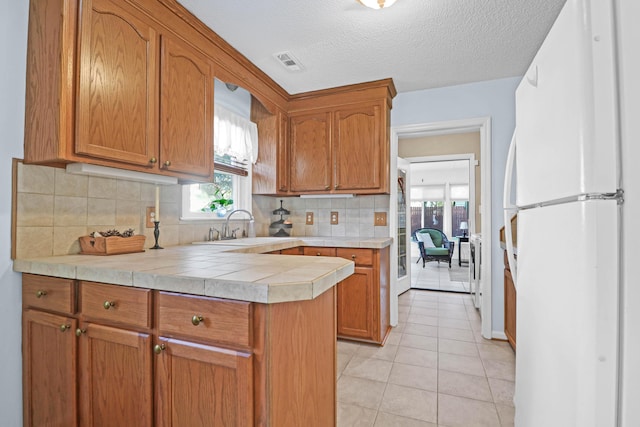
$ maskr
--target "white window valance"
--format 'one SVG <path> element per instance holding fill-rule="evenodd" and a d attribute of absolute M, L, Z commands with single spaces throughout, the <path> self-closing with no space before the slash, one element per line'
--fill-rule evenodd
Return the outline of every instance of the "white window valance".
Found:
<path fill-rule="evenodd" d="M 228 155 L 244 161 L 245 160 L 256 163 L 258 155 L 258 132 L 257 125 L 249 120 L 219 105 L 215 105 L 214 112 L 214 152 L 220 156 Z"/>

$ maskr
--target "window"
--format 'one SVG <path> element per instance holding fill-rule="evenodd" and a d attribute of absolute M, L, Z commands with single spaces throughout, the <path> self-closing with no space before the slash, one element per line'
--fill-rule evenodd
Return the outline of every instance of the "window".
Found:
<path fill-rule="evenodd" d="M 182 202 L 182 214 L 181 219 L 185 220 L 204 219 L 208 220 L 225 218 L 230 210 L 237 209 L 251 209 L 251 200 L 250 173 L 246 176 L 242 176 L 224 172 L 214 172 L 214 183 L 206 183 L 186 185 L 183 186 Z M 222 196 L 223 198 L 233 200 L 232 204 L 226 207 L 226 213 L 221 210 L 216 212 L 206 209 L 209 205 L 211 201 Z M 217 195 L 215 190 L 219 190 Z"/>
<path fill-rule="evenodd" d="M 251 209 L 251 161 L 255 161 L 257 156 L 258 137 L 256 124 L 216 104 L 214 120 L 214 183 L 195 184 L 183 186 L 181 220 L 204 219 L 208 220 L 225 218 L 232 209 Z M 211 201 L 219 201 L 210 209 Z"/>

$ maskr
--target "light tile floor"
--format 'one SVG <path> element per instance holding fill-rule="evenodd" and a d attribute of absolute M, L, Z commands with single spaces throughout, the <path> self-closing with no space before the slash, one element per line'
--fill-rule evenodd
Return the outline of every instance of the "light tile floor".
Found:
<path fill-rule="evenodd" d="M 514 408 L 512 403 L 515 374 L 515 356 L 508 343 L 483 339 L 480 333 L 481 321 L 469 295 L 417 290 L 410 290 L 399 297 L 399 324 L 390 334 L 385 346 L 381 347 L 345 341 L 338 341 L 338 426 L 412 427 L 427 426 L 436 427 L 513 426 Z"/>
<path fill-rule="evenodd" d="M 468 280 L 462 281 L 451 280 L 449 273 L 449 268 L 447 263 L 441 262 L 440 263 L 432 261 L 426 263 L 423 268 L 422 261 L 418 262 L 420 256 L 417 244 L 412 242 L 411 247 L 411 287 L 415 289 L 426 289 L 459 292 L 469 292 L 469 284 Z M 455 251 L 455 257 L 452 262 L 453 268 L 458 268 L 457 253 Z M 462 267 L 467 271 L 465 278 L 468 274 L 468 268 L 469 264 L 465 263 Z"/>

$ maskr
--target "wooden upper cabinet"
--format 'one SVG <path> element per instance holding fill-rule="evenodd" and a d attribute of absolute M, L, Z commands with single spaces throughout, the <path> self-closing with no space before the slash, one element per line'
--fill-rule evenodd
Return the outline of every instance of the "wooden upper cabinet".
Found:
<path fill-rule="evenodd" d="M 163 34 L 161 41 L 160 90 L 161 94 L 160 109 L 160 167 L 167 170 L 193 174 L 207 177 L 212 174 L 213 148 L 213 64 L 202 54 L 189 45 Z"/>
<path fill-rule="evenodd" d="M 333 189 L 339 191 L 381 190 L 384 176 L 389 170 L 386 153 L 386 142 L 383 138 L 384 134 L 381 129 L 383 125 L 382 108 L 379 103 L 338 109 L 334 112 L 332 150 L 334 169 Z"/>
<path fill-rule="evenodd" d="M 289 181 L 288 177 L 289 167 L 288 137 L 289 127 L 288 115 L 283 110 L 277 110 L 273 112 L 268 111 L 256 98 L 252 96 L 251 109 L 251 120 L 257 124 L 259 139 L 257 162 L 252 166 L 252 194 L 263 194 L 270 195 L 287 193 L 289 188 Z"/>
<path fill-rule="evenodd" d="M 391 100 L 396 94 L 392 81 L 388 79 L 294 95 L 289 100 L 290 132 L 290 194 L 321 193 L 389 194 L 390 189 L 390 149 L 389 145 Z"/>
<path fill-rule="evenodd" d="M 157 157 L 156 103 L 157 93 L 156 76 L 157 34 L 149 25 L 124 9 L 108 0 L 83 0 L 80 27 L 79 74 L 76 153 L 106 159 L 146 166 L 154 166 L 151 159 Z"/>
<path fill-rule="evenodd" d="M 291 115 L 290 120 L 290 188 L 292 192 L 325 192 L 331 190 L 331 111 L 326 111 L 312 113 Z"/>

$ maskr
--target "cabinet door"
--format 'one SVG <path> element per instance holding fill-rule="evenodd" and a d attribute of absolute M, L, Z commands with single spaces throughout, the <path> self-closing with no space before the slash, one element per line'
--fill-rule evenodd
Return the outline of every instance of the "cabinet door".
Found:
<path fill-rule="evenodd" d="M 287 193 L 289 186 L 289 131 L 289 118 L 285 113 L 279 112 L 277 116 L 278 124 L 278 133 L 279 137 L 277 141 L 277 161 L 276 174 L 277 178 L 276 180 L 278 192 Z"/>
<path fill-rule="evenodd" d="M 330 144 L 331 130 L 330 111 L 317 113 L 291 116 L 290 121 L 290 189 L 293 192 L 320 191 L 324 192 L 331 189 L 331 157 Z"/>
<path fill-rule="evenodd" d="M 515 351 L 516 347 L 516 291 L 510 270 L 505 268 L 504 271 L 505 317 L 505 333 L 510 344 Z"/>
<path fill-rule="evenodd" d="M 77 326 L 77 320 L 72 318 L 47 313 L 35 310 L 25 310 L 23 314 L 23 396 L 24 426 L 57 426 L 64 427 L 77 425 L 77 376 L 76 372 L 77 342 L 74 333 Z"/>
<path fill-rule="evenodd" d="M 147 334 L 89 323 L 81 325 L 81 329 L 76 331 L 79 336 L 80 354 L 79 360 L 81 381 L 81 426 L 153 426 L 152 358 L 151 337 Z"/>
<path fill-rule="evenodd" d="M 197 344 L 185 341 L 161 338 L 159 344 L 153 349 L 157 352 L 156 369 L 156 426 L 253 426 L 253 376 L 252 372 L 253 355 L 207 345 Z"/>
<path fill-rule="evenodd" d="M 334 167 L 334 190 L 341 191 L 380 190 L 383 182 L 383 174 L 389 171 L 386 153 L 387 147 L 387 142 L 383 141 L 382 116 L 382 107 L 377 104 L 337 109 L 334 114 L 334 133 L 332 145 Z"/>
<path fill-rule="evenodd" d="M 355 273 L 337 285 L 337 325 L 338 336 L 346 337 L 361 338 L 371 340 L 376 340 L 376 325 L 374 313 L 375 302 L 373 269 L 369 267 L 355 267 Z"/>
<path fill-rule="evenodd" d="M 163 34 L 162 39 L 161 61 L 160 144 L 160 167 L 166 170 L 208 177 L 213 175 L 213 134 L 213 72 L 211 62 L 203 55 L 187 44 Z"/>
<path fill-rule="evenodd" d="M 81 7 L 79 65 L 76 153 L 106 159 L 151 167 L 157 155 L 157 128 L 156 124 L 157 86 L 157 34 L 148 24 L 135 17 L 123 5 L 117 6 L 109 0 L 84 0 Z"/>

